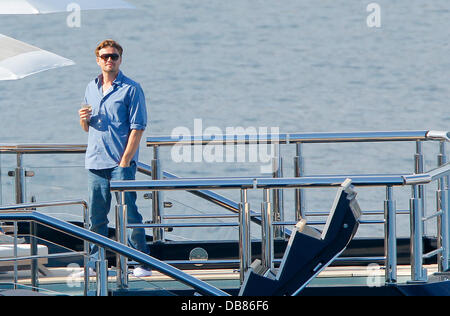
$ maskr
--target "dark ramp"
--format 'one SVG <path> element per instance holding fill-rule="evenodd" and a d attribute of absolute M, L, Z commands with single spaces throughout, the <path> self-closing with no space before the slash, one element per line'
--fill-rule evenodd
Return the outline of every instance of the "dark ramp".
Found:
<path fill-rule="evenodd" d="M 259 260 L 255 260 L 247 273 L 239 294 L 245 296 L 259 296 L 293 295 L 297 294 L 319 273 L 343 252 L 356 233 L 359 225 L 359 220 L 361 213 L 359 206 L 355 198 L 356 194 L 351 185 L 351 180 L 346 180 L 338 190 L 332 209 L 322 232 L 313 228 L 306 226 L 306 220 L 300 220 L 292 233 L 280 266 L 277 272 L 263 268 Z"/>

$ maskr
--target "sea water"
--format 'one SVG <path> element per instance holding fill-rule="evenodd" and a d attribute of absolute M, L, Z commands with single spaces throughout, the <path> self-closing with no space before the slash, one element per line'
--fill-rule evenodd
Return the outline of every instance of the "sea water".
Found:
<path fill-rule="evenodd" d="M 124 49 L 122 71 L 141 84 L 146 95 L 149 124 L 144 136 L 169 135 L 178 128 L 194 132 L 195 122 L 201 122 L 203 131 L 225 131 L 229 128 L 277 128 L 281 133 L 407 130 L 449 130 L 450 44 L 450 12 L 447 0 L 428 1 L 290 0 L 231 0 L 227 1 L 181 0 L 129 0 L 137 10 L 81 11 L 78 27 L 71 27 L 70 12 L 31 16 L 0 16 L 1 33 L 74 60 L 77 65 L 36 74 L 19 81 L 2 81 L 0 85 L 0 106 L 1 110 L 0 143 L 87 143 L 87 135 L 79 126 L 78 111 L 87 83 L 99 74 L 93 50 L 102 39 L 112 38 L 120 42 Z M 303 147 L 306 174 L 404 173 L 414 172 L 414 143 L 309 144 Z M 27 199 L 42 201 L 87 197 L 83 155 L 25 155 L 24 162 L 26 169 L 35 171 L 35 176 L 27 179 Z M 170 148 L 161 148 L 162 168 L 181 177 L 224 176 L 261 176 L 260 164 L 248 161 L 194 162 L 175 162 Z M 164 199 L 174 204 L 165 214 L 226 212 L 186 193 L 165 193 Z M 203 238 L 234 239 L 238 237 L 237 228 L 175 229 L 169 236 L 180 239 Z M 13 179 L 6 174 L 15 167 L 15 156 L 3 154 L 1 158 L 2 204 L 14 203 Z M 332 204 L 336 189 L 315 189 L 306 191 L 307 211 L 328 210 Z M 385 197 L 385 188 L 360 189 L 357 200 L 365 210 L 382 210 Z M 282 146 L 284 176 L 293 176 L 294 145 Z M 425 170 L 436 167 L 438 143 L 425 143 Z M 396 188 L 394 192 L 398 209 L 409 209 L 410 188 Z M 81 210 L 74 208 L 42 210 L 67 219 L 80 220 Z M 284 193 L 286 220 L 293 220 L 294 190 L 288 190 Z M 262 191 L 250 190 L 249 195 L 251 209 L 259 213 Z M 151 218 L 151 203 L 139 193 L 139 204 L 146 220 Z M 359 232 L 364 235 L 382 235 L 383 225 L 363 226 Z M 399 216 L 399 235 L 408 235 L 409 216 Z M 153 152 L 141 141 L 141 161 L 150 164 Z M 427 212 L 434 212 L 434 184 L 427 189 Z M 231 199 L 239 201 L 239 191 L 218 191 Z M 426 231 L 433 234 L 436 224 L 432 221 Z M 256 225 L 252 230 L 254 237 L 260 233 Z"/>

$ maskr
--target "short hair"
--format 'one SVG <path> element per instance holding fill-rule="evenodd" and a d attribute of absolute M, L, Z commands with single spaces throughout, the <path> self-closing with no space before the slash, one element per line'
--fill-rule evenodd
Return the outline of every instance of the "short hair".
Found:
<path fill-rule="evenodd" d="M 111 39 L 107 39 L 98 44 L 98 45 L 95 50 L 95 54 L 98 58 L 99 56 L 99 51 L 104 48 L 109 47 L 113 47 L 117 49 L 119 53 L 120 57 L 121 55 L 122 57 L 123 49 L 119 43 Z"/>

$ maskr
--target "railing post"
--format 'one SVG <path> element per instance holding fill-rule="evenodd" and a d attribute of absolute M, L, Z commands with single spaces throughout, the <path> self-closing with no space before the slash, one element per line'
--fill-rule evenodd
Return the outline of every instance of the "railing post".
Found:
<path fill-rule="evenodd" d="M 272 215 L 270 199 L 270 189 L 263 189 L 263 201 L 261 211 L 261 215 L 262 223 L 261 221 L 262 237 L 262 265 L 268 269 L 273 269 L 273 253 L 274 255 L 273 246 L 274 248 L 273 241 L 273 236 Z"/>
<path fill-rule="evenodd" d="M 25 170 L 23 167 L 23 157 L 22 153 L 17 153 L 16 160 L 16 166 L 14 174 L 15 178 L 15 196 L 16 204 L 21 204 L 25 202 Z"/>
<path fill-rule="evenodd" d="M 386 268 L 385 272 L 386 280 L 386 284 L 393 284 L 397 282 L 397 247 L 396 224 L 396 204 L 393 198 L 393 186 L 386 186 L 386 200 L 384 204 L 385 220 L 385 244 Z"/>
<path fill-rule="evenodd" d="M 37 233 L 37 224 L 34 222 L 30 222 L 30 255 L 35 257 L 38 253 L 37 238 L 36 239 Z M 38 261 L 36 258 L 32 258 L 34 259 L 31 259 L 31 265 L 30 269 L 31 277 L 32 290 L 37 291 L 38 286 L 39 288 L 38 275 L 39 271 L 38 270 Z"/>
<path fill-rule="evenodd" d="M 247 189 L 241 189 L 241 198 L 239 220 L 240 218 L 239 239 L 240 263 L 240 280 L 241 284 L 243 283 L 245 274 L 247 271 L 251 263 L 251 250 L 250 227 L 250 219 L 249 206 L 247 198 Z"/>
<path fill-rule="evenodd" d="M 18 253 L 17 236 L 18 230 L 17 221 L 14 221 L 14 239 L 13 254 L 16 259 L 14 262 L 14 287 L 15 291 L 17 289 L 18 281 L 18 260 L 17 262 Z"/>
<path fill-rule="evenodd" d="M 283 189 L 273 189 L 273 221 L 284 221 L 284 206 Z M 276 154 L 274 158 L 272 158 L 273 178 L 283 178 L 283 168 L 282 161 L 280 143 L 274 145 Z M 281 238 L 281 239 L 285 238 L 284 230 L 284 226 L 278 226 L 274 228 L 274 238 Z"/>
<path fill-rule="evenodd" d="M 437 200 L 437 212 L 442 211 L 442 215 L 438 217 L 438 248 L 442 248 L 442 253 L 438 253 L 438 267 L 440 272 L 443 272 L 449 270 L 450 258 L 450 238 L 449 234 L 450 224 L 449 220 L 448 187 L 448 182 L 449 176 L 442 178 L 438 180 Z M 447 163 L 446 148 L 446 144 L 443 140 L 440 143 L 440 152 L 438 156 L 438 166 L 441 166 Z"/>
<path fill-rule="evenodd" d="M 427 271 L 423 267 L 423 217 L 422 208 L 420 204 L 419 191 L 418 185 L 412 185 L 412 197 L 410 201 L 410 225 L 411 241 L 410 245 L 411 275 L 411 282 L 427 282 Z"/>
<path fill-rule="evenodd" d="M 295 191 L 295 221 L 299 221 L 305 217 L 305 200 L 304 189 L 298 188 Z M 302 143 L 296 143 L 296 155 L 294 158 L 294 177 L 302 177 L 304 174 L 304 160 L 302 156 Z"/>
<path fill-rule="evenodd" d="M 25 183 L 25 170 L 23 166 L 23 154 L 18 152 L 16 155 L 16 166 L 14 174 L 15 178 L 15 195 L 16 203 L 19 204 L 25 203 L 26 198 Z M 32 222 L 29 224 L 30 232 L 30 256 L 37 256 L 37 242 L 36 237 L 37 231 L 37 227 L 36 223 Z M 38 282 L 38 266 L 37 259 L 31 259 L 30 269 L 32 290 L 37 292 Z"/>
<path fill-rule="evenodd" d="M 424 158 L 422 145 L 422 141 L 416 141 L 415 167 L 414 173 L 418 174 L 422 174 L 424 171 Z M 418 185 L 418 198 L 420 201 L 420 206 L 422 209 L 422 215 L 424 216 L 426 215 L 425 200 L 425 189 L 424 185 Z M 425 229 L 425 224 L 426 223 L 422 222 L 422 230 L 424 233 Z"/>
<path fill-rule="evenodd" d="M 125 192 L 121 191 L 122 192 L 118 192 L 118 205 L 116 205 L 116 238 L 118 242 L 127 245 L 127 211 L 127 207 L 125 203 Z M 120 255 L 116 255 L 117 275 L 117 285 L 119 289 L 124 289 L 128 287 L 128 259 L 125 257 Z"/>
<path fill-rule="evenodd" d="M 152 191 L 152 207 L 153 211 L 152 216 L 152 222 L 155 224 L 161 224 L 163 216 L 163 193 L 160 191 Z M 151 163 L 152 167 L 152 180 L 158 180 L 162 179 L 162 172 L 161 163 L 159 157 L 159 148 L 155 145 L 153 148 L 153 158 Z M 157 228 L 153 228 L 153 241 L 155 242 L 160 241 L 164 241 L 164 229 L 160 227 L 155 227 Z"/>
<path fill-rule="evenodd" d="M 447 271 L 450 270 L 450 176 L 447 176 L 445 181 L 446 183 L 446 189 L 444 193 L 445 199 L 445 203 L 443 199 L 443 202 L 446 206 L 446 211 L 445 209 L 444 215 L 446 219 L 447 235 L 445 239 L 445 243 L 447 244 L 446 253 L 447 261 L 446 259 L 447 265 Z"/>
<path fill-rule="evenodd" d="M 91 248 L 90 247 L 90 243 L 85 240 L 83 242 L 84 253 L 85 253 L 83 261 L 84 261 L 84 267 L 89 267 L 89 253 Z M 87 206 L 87 204 L 83 204 L 83 225 L 84 229 L 89 230 L 89 210 Z M 87 296 L 89 291 L 89 281 L 88 268 L 86 268 L 85 274 L 84 291 L 84 296 Z"/>
<path fill-rule="evenodd" d="M 108 296 L 108 264 L 106 258 L 105 250 L 103 247 L 99 247 L 99 259 L 96 263 L 96 268 L 97 276 L 96 274 L 97 290 L 97 296 Z"/>

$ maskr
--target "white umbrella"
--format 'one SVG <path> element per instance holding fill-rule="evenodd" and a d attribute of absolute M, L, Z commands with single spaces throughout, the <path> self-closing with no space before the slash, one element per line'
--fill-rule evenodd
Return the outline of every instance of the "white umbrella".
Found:
<path fill-rule="evenodd" d="M 1 34 L 0 35 L 0 80 L 13 80 L 20 79 L 32 74 L 55 68 L 67 66 L 76 64 L 72 60 L 64 58 L 60 56 L 14 39 Z"/>
<path fill-rule="evenodd" d="M 42 14 L 49 13 L 64 12 L 68 10 L 68 4 L 75 4 L 79 5 L 81 10 L 110 9 L 135 9 L 135 7 L 125 1 L 119 0 L 0 0 L 0 14 Z"/>

